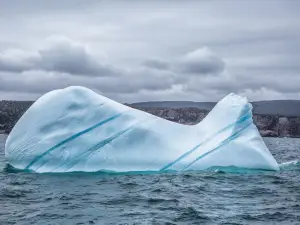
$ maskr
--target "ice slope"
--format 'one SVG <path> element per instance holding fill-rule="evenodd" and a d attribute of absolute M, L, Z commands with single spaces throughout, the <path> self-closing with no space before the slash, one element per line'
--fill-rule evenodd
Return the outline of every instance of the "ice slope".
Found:
<path fill-rule="evenodd" d="M 279 166 L 267 148 L 252 120 L 252 106 L 246 99 L 231 93 L 221 100 L 202 122 L 194 126 L 177 124 L 126 106 L 102 96 L 86 88 L 80 87 L 69 87 L 64 89 L 52 91 L 39 98 L 27 111 L 17 123 L 8 137 L 5 148 L 5 155 L 10 164 L 16 168 L 39 172 L 104 171 L 124 172 L 129 171 L 166 171 L 173 170 L 178 171 L 206 169 L 213 166 L 233 166 L 245 168 L 273 170 L 278 170 Z"/>

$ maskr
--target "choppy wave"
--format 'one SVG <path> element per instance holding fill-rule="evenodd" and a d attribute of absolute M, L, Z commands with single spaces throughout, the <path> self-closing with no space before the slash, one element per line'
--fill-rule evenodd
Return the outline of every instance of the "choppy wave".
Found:
<path fill-rule="evenodd" d="M 280 170 L 291 170 L 300 169 L 300 161 L 298 160 L 292 160 L 290 161 L 284 162 L 280 164 L 279 163 Z"/>
<path fill-rule="evenodd" d="M 276 224 L 299 225 L 300 197 L 300 156 L 299 151 L 300 139 L 280 139 L 268 138 L 264 139 L 270 150 L 280 164 L 280 171 L 269 171 L 245 170 L 240 168 L 230 167 L 224 168 L 212 167 L 204 171 L 167 172 L 146 174 L 99 172 L 93 173 L 74 172 L 70 173 L 34 173 L 16 169 L 7 164 L 4 158 L 4 140 L 0 138 L 0 224 L 16 224 L 20 225 L 39 224 L 167 224 Z"/>
<path fill-rule="evenodd" d="M 224 167 L 216 166 L 210 167 L 204 170 L 195 171 L 193 172 L 200 173 L 212 172 L 215 173 L 223 173 L 242 174 L 246 174 L 269 173 L 276 173 L 285 170 L 293 170 L 300 169 L 300 161 L 296 160 L 291 160 L 293 161 L 284 162 L 280 164 L 280 171 L 267 170 L 261 169 L 255 169 L 243 168 L 234 166 L 230 166 Z M 194 171 L 189 170 L 183 171 L 170 170 L 158 171 L 137 171 L 123 172 L 104 170 L 97 171 L 89 172 L 81 171 L 59 172 L 54 173 L 52 172 L 46 172 L 42 174 L 93 174 L 116 175 L 132 175 L 137 174 L 135 175 L 148 174 L 162 174 L 166 173 L 179 174 L 186 174 Z M 9 164 L 5 164 L 7 165 L 3 168 L 3 172 L 12 173 L 35 173 L 37 172 L 27 169 L 20 169 L 16 168 Z"/>

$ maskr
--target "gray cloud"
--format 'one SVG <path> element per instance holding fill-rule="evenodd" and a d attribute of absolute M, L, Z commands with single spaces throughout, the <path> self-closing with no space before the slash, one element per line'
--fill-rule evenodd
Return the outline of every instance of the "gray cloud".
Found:
<path fill-rule="evenodd" d="M 189 1 L 189 3 L 178 1 L 167 2 L 151 1 L 104 1 L 88 0 L 88 3 L 77 0 L 53 1 L 48 0 L 41 2 L 26 0 L 21 2 L 14 0 L 0 1 L 0 86 L 1 98 L 19 98 L 21 93 L 27 96 L 37 96 L 53 89 L 71 85 L 82 85 L 95 89 L 103 94 L 122 101 L 173 100 L 188 100 L 201 101 L 218 100 L 229 92 L 234 92 L 246 95 L 252 100 L 279 98 L 300 98 L 297 92 L 300 73 L 298 58 L 300 58 L 300 26 L 300 1 L 288 0 L 278 0 L 257 2 L 252 0 L 223 2 L 224 1 Z"/>
<path fill-rule="evenodd" d="M 180 59 L 169 62 L 153 58 L 146 60 L 141 64 L 145 67 L 139 68 L 131 68 L 127 69 L 114 67 L 114 71 L 120 72 L 113 74 L 111 70 L 107 72 L 104 70 L 113 66 L 99 67 L 98 63 L 86 53 L 84 46 L 64 37 L 52 37 L 47 39 L 45 47 L 33 53 L 27 53 L 19 50 L 8 52 L 3 58 L 2 62 L 6 62 L 8 66 L 2 68 L 5 73 L 0 74 L 1 81 L 0 90 L 15 92 L 22 89 L 23 92 L 44 93 L 53 89 L 66 87 L 72 85 L 81 85 L 96 89 L 107 94 L 122 93 L 137 93 L 141 91 L 153 91 L 170 90 L 177 85 L 182 85 L 188 82 L 188 76 L 181 76 L 180 69 L 175 66 Z M 189 58 L 194 52 L 183 56 L 190 60 L 184 64 L 195 63 L 191 65 L 196 65 L 196 60 L 200 60 L 200 67 L 204 67 L 196 73 L 215 74 L 220 71 L 213 67 L 220 61 L 208 48 L 204 48 L 204 54 L 198 54 L 199 50 L 196 51 L 196 59 L 193 63 L 194 58 Z M 175 69 L 171 70 L 171 64 L 173 64 Z M 90 75 L 95 75 L 91 80 Z M 114 76 L 104 76 L 106 75 L 116 75 Z"/>
<path fill-rule="evenodd" d="M 33 64 L 35 63 L 31 62 L 31 56 L 20 50 L 12 49 L 14 50 L 8 50 L 3 53 L 0 53 L 0 71 L 23 72 L 21 71 L 29 70 L 34 66 Z"/>
<path fill-rule="evenodd" d="M 181 68 L 183 72 L 191 73 L 196 74 L 217 74 L 221 73 L 224 69 L 225 68 L 225 64 L 222 59 L 210 51 L 207 47 L 203 47 L 191 52 L 190 52 L 184 56 L 181 62 Z"/>
<path fill-rule="evenodd" d="M 251 57 L 246 57 L 239 59 L 226 59 L 226 63 L 231 65 L 233 67 L 238 68 L 242 68 L 249 71 L 256 72 L 262 71 L 266 72 L 267 71 L 271 71 L 275 73 L 280 71 L 280 74 L 283 70 L 285 73 L 289 73 L 291 71 L 299 72 L 300 70 L 300 65 L 298 61 L 297 55 L 290 54 L 292 55 L 278 54 L 265 54 L 267 55 Z"/>
<path fill-rule="evenodd" d="M 44 46 L 36 52 L 31 53 L 29 52 L 23 52 L 20 50 L 13 50 L 0 54 L 0 71 L 15 72 L 23 72 L 31 70 L 39 70 L 52 71 L 72 74 L 75 75 L 100 76 L 109 76 L 117 73 L 113 67 L 98 62 L 96 58 L 89 54 L 84 45 L 75 42 L 65 37 L 57 36 L 49 37 Z"/>
<path fill-rule="evenodd" d="M 0 73 L 0 90 L 8 92 L 16 92 L 18 91 L 26 93 L 34 93 L 39 94 L 47 92 L 57 88 L 62 88 L 73 85 L 80 85 L 95 89 L 102 93 L 106 93 L 108 95 L 113 95 L 114 93 L 123 94 L 128 94 L 137 93 L 144 90 L 152 91 L 167 90 L 172 88 L 178 82 L 176 74 L 168 71 L 163 71 L 148 69 L 142 69 L 134 71 L 126 72 L 122 76 L 116 77 L 96 77 L 92 79 L 88 79 L 84 76 L 73 76 L 67 73 L 40 71 L 30 71 L 21 73 L 18 77 L 13 73 Z"/>
<path fill-rule="evenodd" d="M 116 72 L 113 69 L 106 65 L 100 64 L 93 56 L 89 54 L 84 46 L 80 44 L 76 43 L 69 39 L 62 37 L 55 37 L 50 40 L 49 46 L 43 49 L 39 50 L 40 62 L 36 64 L 42 69 L 49 71 L 54 71 L 68 73 L 77 75 L 81 75 L 104 76 L 112 75 Z"/>
<path fill-rule="evenodd" d="M 169 62 L 159 59 L 155 58 L 151 59 L 149 59 L 144 61 L 142 64 L 143 65 L 147 67 L 156 69 L 161 70 L 165 70 L 169 69 L 170 65 L 169 66 Z"/>

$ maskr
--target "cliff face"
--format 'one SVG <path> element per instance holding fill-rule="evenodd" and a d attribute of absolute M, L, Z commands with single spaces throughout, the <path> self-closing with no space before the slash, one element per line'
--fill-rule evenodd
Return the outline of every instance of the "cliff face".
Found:
<path fill-rule="evenodd" d="M 300 117 L 289 117 L 273 115 L 260 115 L 256 114 L 253 119 L 260 132 L 262 136 L 275 137 L 300 137 Z M 163 108 L 137 108 L 139 109 L 171 121 L 178 122 L 178 123 L 191 125 L 199 123 L 209 112 L 208 110 L 201 110 L 197 108 L 179 108 L 175 109 Z"/>
<path fill-rule="evenodd" d="M 0 133 L 2 132 L 9 133 L 15 124 L 23 114 L 33 103 L 32 101 L 0 101 Z"/>
<path fill-rule="evenodd" d="M 276 115 L 255 114 L 254 110 L 254 122 L 258 128 L 262 136 L 285 137 L 300 137 L 300 115 L 298 116 L 291 115 L 287 116 L 281 115 L 282 116 Z M 138 107 L 135 105 L 128 105 L 130 106 L 163 118 L 171 121 L 189 125 L 197 124 L 208 114 L 209 110 L 205 110 L 194 107 L 171 108 L 161 107 Z M 0 101 L 0 133 L 2 132 L 9 133 L 15 124 L 18 120 L 23 114 L 33 103 L 29 101 Z"/>

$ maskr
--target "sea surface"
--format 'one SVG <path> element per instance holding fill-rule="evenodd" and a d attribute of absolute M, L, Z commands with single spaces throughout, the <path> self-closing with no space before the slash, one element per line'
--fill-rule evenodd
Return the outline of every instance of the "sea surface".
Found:
<path fill-rule="evenodd" d="M 177 173 L 135 174 L 78 173 L 60 174 L 40 174 L 24 172 L 18 172 L 9 168 L 4 156 L 5 135 L 0 135 L 0 224 L 123 224 L 276 224 L 300 224 L 300 139 L 280 138 L 264 138 L 265 142 L 280 165 L 281 170 L 277 172 L 244 170 L 227 170 L 213 169 L 204 171 Z"/>

